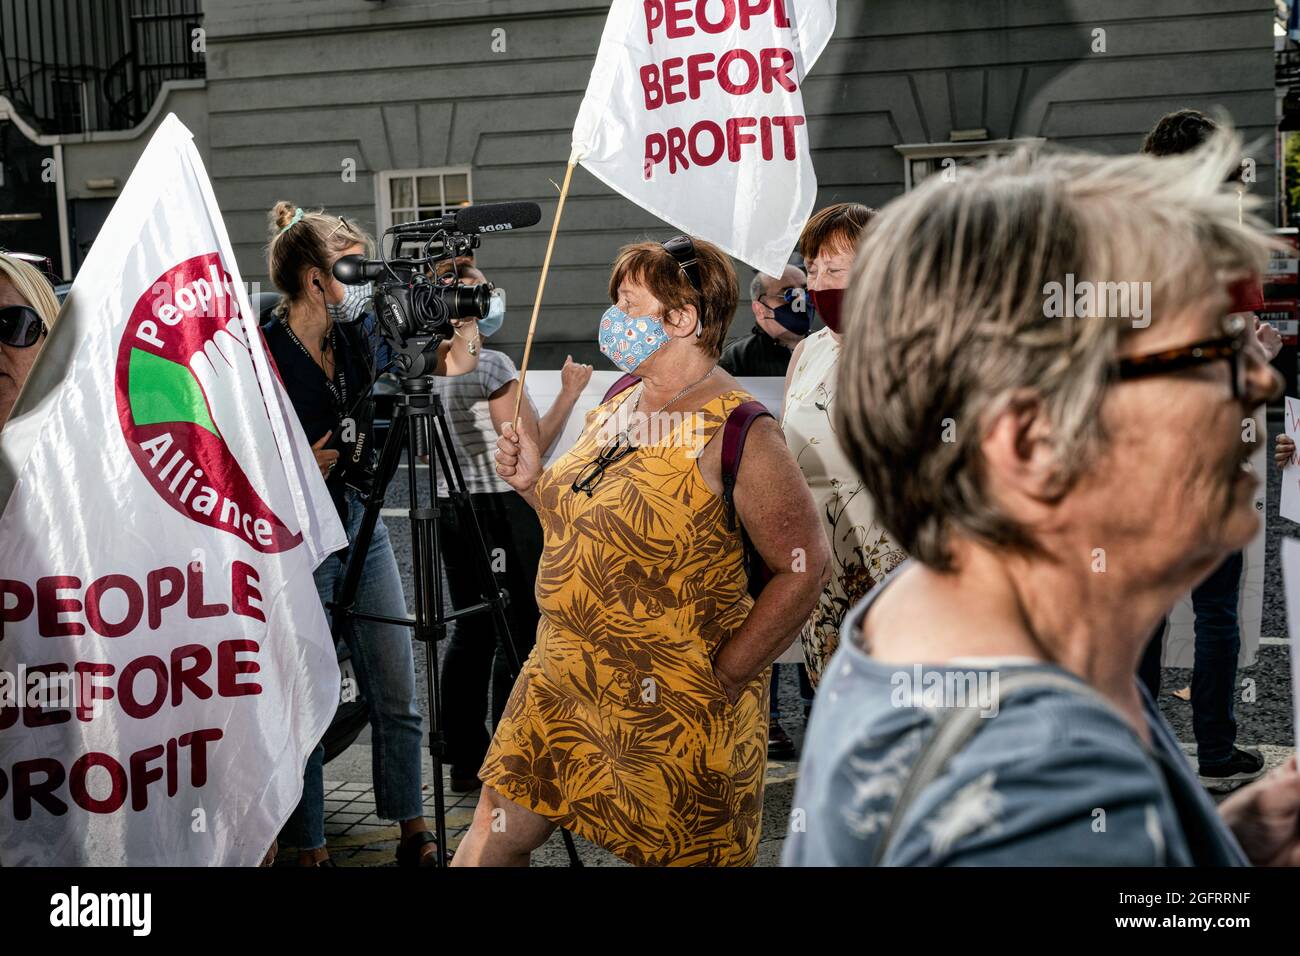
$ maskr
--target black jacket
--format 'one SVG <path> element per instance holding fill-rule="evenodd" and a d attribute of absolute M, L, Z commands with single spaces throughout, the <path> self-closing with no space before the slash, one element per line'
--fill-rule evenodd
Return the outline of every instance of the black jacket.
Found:
<path fill-rule="evenodd" d="M 765 333 L 756 324 L 749 335 L 728 344 L 724 349 L 718 364 L 731 375 L 738 377 L 785 377 L 792 351 Z"/>

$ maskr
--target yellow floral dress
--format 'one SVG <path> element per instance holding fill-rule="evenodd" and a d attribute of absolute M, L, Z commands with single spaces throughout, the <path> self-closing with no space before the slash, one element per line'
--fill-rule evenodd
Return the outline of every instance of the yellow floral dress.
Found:
<path fill-rule="evenodd" d="M 698 453 L 736 406 L 752 397 L 738 389 L 719 396 L 652 445 L 644 445 L 608 468 L 591 497 L 570 487 L 607 442 L 601 426 L 635 390 L 629 390 L 589 413 L 578 443 L 544 472 L 536 487 L 545 540 L 535 593 L 541 614 L 536 643 L 517 680 L 479 775 L 482 781 L 504 796 L 639 865 L 751 865 L 756 857 L 763 796 L 770 669 L 755 678 L 731 706 L 714 674 L 711 657 L 743 622 L 750 611 L 739 531 L 727 529 L 723 502 L 705 484 L 696 467 Z"/>
<path fill-rule="evenodd" d="M 839 445 L 830 417 L 840 350 L 829 329 L 823 329 L 806 338 L 798 364 L 792 374 L 783 409 L 782 425 L 786 440 L 810 488 L 832 547 L 833 575 L 800 635 L 810 680 L 816 686 L 827 662 L 838 646 L 839 633 L 847 612 L 877 583 L 907 557 L 874 518 L 874 504 Z"/>

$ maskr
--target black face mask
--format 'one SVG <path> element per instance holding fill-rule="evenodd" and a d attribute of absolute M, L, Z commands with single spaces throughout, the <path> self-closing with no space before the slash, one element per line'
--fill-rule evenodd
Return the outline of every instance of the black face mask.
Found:
<path fill-rule="evenodd" d="M 35 310 L 27 306 L 14 305 L 0 308 L 0 344 L 18 348 L 27 348 L 35 345 L 47 330 L 44 322 Z"/>
<path fill-rule="evenodd" d="M 769 308 L 775 320 L 785 329 L 801 337 L 806 337 L 809 333 L 811 320 L 816 315 L 812 299 L 803 288 L 790 288 L 783 291 L 782 296 L 785 301 L 783 305 L 774 309 Z"/>
<path fill-rule="evenodd" d="M 790 303 L 784 304 L 776 309 L 772 310 L 774 319 L 785 329 L 801 337 L 806 337 L 809 333 L 812 316 L 811 304 L 809 300 L 805 309 L 797 309 Z"/>

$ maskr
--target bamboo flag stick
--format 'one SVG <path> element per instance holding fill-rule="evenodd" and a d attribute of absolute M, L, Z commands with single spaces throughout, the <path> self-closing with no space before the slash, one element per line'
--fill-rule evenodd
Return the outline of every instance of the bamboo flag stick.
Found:
<path fill-rule="evenodd" d="M 518 431 L 519 413 L 524 393 L 525 379 L 537 322 L 554 246 L 566 199 L 577 158 L 572 156 L 567 166 L 543 262 L 520 370 L 519 386 L 513 418 L 514 428 Z"/>

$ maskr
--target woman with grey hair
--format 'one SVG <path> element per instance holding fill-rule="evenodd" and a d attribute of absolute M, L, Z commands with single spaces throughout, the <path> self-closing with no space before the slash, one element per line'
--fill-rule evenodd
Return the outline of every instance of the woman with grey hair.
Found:
<path fill-rule="evenodd" d="M 1300 863 L 1300 778 L 1294 761 L 1216 807 L 1201 789 L 1166 722 L 1133 677 L 1147 636 L 1174 601 L 1256 533 L 1251 412 L 1279 392 L 1280 382 L 1240 317 L 1230 317 L 1231 289 L 1239 277 L 1261 269 L 1269 243 L 1254 226 L 1239 224 L 1237 195 L 1225 182 L 1241 152 L 1235 137 L 1225 132 L 1194 154 L 1171 158 L 1020 154 L 969 173 L 958 186 L 935 178 L 886 208 L 868 230 L 854 267 L 835 415 L 837 433 L 891 534 L 912 557 L 848 615 L 809 729 L 784 860 L 788 865 L 1215 865 Z"/>

